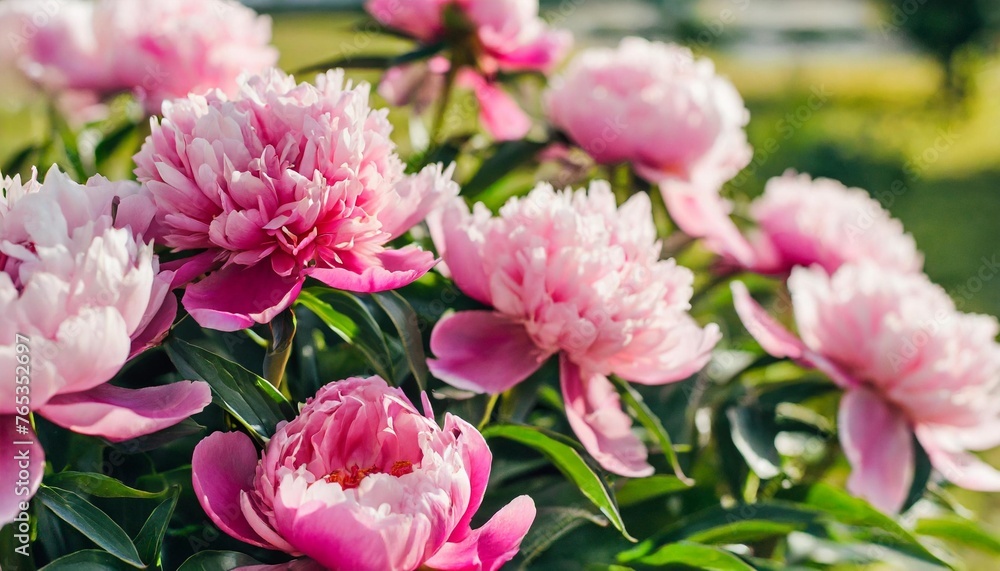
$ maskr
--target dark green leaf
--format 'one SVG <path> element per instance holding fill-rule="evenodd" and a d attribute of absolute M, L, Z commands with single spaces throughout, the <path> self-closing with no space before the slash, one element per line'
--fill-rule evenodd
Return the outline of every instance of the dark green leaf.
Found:
<path fill-rule="evenodd" d="M 689 489 L 689 485 L 675 476 L 667 475 L 655 475 L 647 478 L 631 479 L 627 480 L 616 495 L 619 506 L 626 507 L 640 504 L 658 497 Z"/>
<path fill-rule="evenodd" d="M 67 162 L 66 167 L 67 172 L 73 175 L 77 182 L 85 182 L 89 177 L 81 157 L 78 147 L 77 135 L 68 124 L 62 114 L 53 107 L 49 114 L 52 127 L 58 136 Z"/>
<path fill-rule="evenodd" d="M 611 493 L 603 479 L 594 472 L 573 448 L 546 435 L 533 427 L 513 425 L 494 425 L 483 430 L 483 436 L 487 438 L 505 438 L 532 448 L 547 458 L 570 480 L 577 486 L 587 499 L 593 503 L 628 540 L 635 541 L 627 532 Z"/>
<path fill-rule="evenodd" d="M 484 161 L 477 172 L 466 184 L 462 185 L 462 194 L 469 199 L 473 199 L 508 174 L 534 158 L 537 154 L 547 144 L 526 140 L 510 141 L 500 143 L 494 154 Z"/>
<path fill-rule="evenodd" d="M 296 71 L 295 75 L 318 72 L 324 72 L 331 69 L 341 68 L 348 69 L 387 69 L 391 67 L 428 58 L 444 49 L 445 43 L 436 43 L 420 47 L 419 49 L 396 56 L 382 55 L 341 57 L 309 65 Z"/>
<path fill-rule="evenodd" d="M 58 558 L 45 566 L 39 571 L 115 571 L 130 570 L 135 568 L 120 560 L 106 551 L 96 550 L 83 550 Z"/>
<path fill-rule="evenodd" d="M 33 158 L 44 150 L 44 145 L 36 144 L 30 144 L 19 150 L 4 163 L 3 168 L 0 174 L 11 177 L 23 171 L 30 165 L 34 163 Z"/>
<path fill-rule="evenodd" d="M 211 571 L 230 570 L 245 566 L 259 565 L 260 563 L 249 556 L 242 553 L 229 551 L 202 551 L 189 558 L 179 567 L 177 571 Z"/>
<path fill-rule="evenodd" d="M 120 442 L 108 442 L 110 447 L 127 454 L 135 454 L 155 450 L 182 438 L 203 432 L 206 428 L 189 418 L 169 427 L 143 436 Z"/>
<path fill-rule="evenodd" d="M 544 507 L 538 509 L 536 517 L 522 543 L 518 554 L 522 562 L 522 567 L 542 554 L 558 540 L 580 526 L 589 523 L 601 526 L 608 526 L 608 519 L 584 509 L 573 507 Z"/>
<path fill-rule="evenodd" d="M 726 414 L 730 424 L 732 441 L 753 472 L 762 479 L 769 479 L 778 476 L 781 472 L 781 458 L 775 446 L 775 439 L 778 433 L 773 411 L 769 411 L 747 406 L 737 406 L 726 409 Z"/>
<path fill-rule="evenodd" d="M 129 138 L 137 133 L 139 125 L 131 122 L 125 122 L 106 134 L 95 147 L 95 162 L 99 167 L 103 166 Z"/>
<path fill-rule="evenodd" d="M 291 420 L 296 414 L 294 407 L 264 379 L 225 358 L 171 336 L 163 345 L 179 372 L 186 377 L 203 380 L 210 385 L 216 402 L 252 432 L 263 438 L 269 438 L 274 432 L 276 424 L 284 420 Z"/>
<path fill-rule="evenodd" d="M 132 488 L 119 481 L 99 473 L 91 473 L 67 471 L 50 475 L 45 478 L 45 483 L 50 486 L 81 494 L 107 498 L 159 499 L 167 496 L 169 490 L 154 493 Z"/>
<path fill-rule="evenodd" d="M 927 454 L 917 438 L 915 436 L 911 439 L 915 455 L 915 465 L 914 478 L 901 512 L 905 512 L 923 497 L 930 479 L 933 467 Z"/>
<path fill-rule="evenodd" d="M 124 530 L 105 513 L 74 493 L 64 490 L 43 485 L 38 490 L 36 498 L 55 514 L 100 547 L 121 560 L 140 568 L 144 567 L 136 548 Z"/>
<path fill-rule="evenodd" d="M 170 496 L 155 508 L 144 524 L 136 537 L 135 544 L 142 560 L 152 567 L 159 567 L 160 551 L 163 540 L 179 498 L 180 488 L 174 487 L 169 490 Z"/>
<path fill-rule="evenodd" d="M 687 538 L 693 542 L 705 544 L 727 544 L 750 543 L 778 536 L 786 536 L 791 533 L 806 528 L 806 522 L 790 523 L 751 519 L 735 522 L 692 534 Z"/>
<path fill-rule="evenodd" d="M 372 367 L 375 373 L 388 381 L 394 380 L 391 354 L 382 331 L 368 307 L 355 295 L 345 292 L 324 288 L 308 288 L 300 292 L 297 302 L 316 314 L 337 335 L 360 351 Z"/>
<path fill-rule="evenodd" d="M 637 420 L 651 433 L 655 436 L 662 450 L 669 462 L 675 474 L 679 480 L 689 485 L 693 485 L 693 481 L 684 474 L 681 468 L 669 434 L 664 427 L 659 419 L 645 403 L 642 396 L 628 382 L 612 376 L 612 382 L 616 384 L 626 403 L 632 411 Z"/>
<path fill-rule="evenodd" d="M 708 571 L 755 571 L 752 567 L 735 555 L 722 549 L 693 543 L 683 542 L 665 546 L 640 560 L 644 565 L 658 566 L 677 565 L 686 566 Z"/>
<path fill-rule="evenodd" d="M 989 553 L 1000 555 L 1000 536 L 983 528 L 976 522 L 957 516 L 947 516 L 938 518 L 921 519 L 916 523 L 915 534 L 939 538 L 977 549 Z"/>
<path fill-rule="evenodd" d="M 376 293 L 372 296 L 375 301 L 387 314 L 398 332 L 405 354 L 408 365 L 421 391 L 426 390 L 426 383 L 429 372 L 427 365 L 427 359 L 424 349 L 423 340 L 419 326 L 419 318 L 411 305 L 400 295 L 393 291 Z"/>

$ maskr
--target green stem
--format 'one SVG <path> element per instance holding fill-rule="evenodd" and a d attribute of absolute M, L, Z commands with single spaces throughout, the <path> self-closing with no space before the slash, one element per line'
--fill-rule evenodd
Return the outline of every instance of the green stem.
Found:
<path fill-rule="evenodd" d="M 487 404 L 483 417 L 477 427 L 478 430 L 482 431 L 491 418 L 495 407 L 500 396 L 500 393 L 491 395 Z"/>
<path fill-rule="evenodd" d="M 296 329 L 296 323 L 293 311 L 290 307 L 278 315 L 270 324 L 272 337 L 263 364 L 264 376 L 276 389 L 280 388 L 287 364 L 290 358 Z"/>
<path fill-rule="evenodd" d="M 611 172 L 612 178 L 611 182 L 616 197 L 616 201 L 620 204 L 624 203 L 634 193 L 634 176 L 630 163 L 622 163 L 612 168 Z"/>
<path fill-rule="evenodd" d="M 442 133 L 448 108 L 454 91 L 454 86 L 457 78 L 458 68 L 457 62 L 453 56 L 444 79 L 445 83 L 443 92 L 436 111 L 430 135 L 430 148 L 434 148 L 439 143 L 439 139 Z"/>

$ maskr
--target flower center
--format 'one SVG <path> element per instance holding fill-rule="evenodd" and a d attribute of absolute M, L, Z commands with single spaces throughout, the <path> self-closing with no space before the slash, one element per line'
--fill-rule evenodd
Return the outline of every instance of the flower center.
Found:
<path fill-rule="evenodd" d="M 327 482 L 339 484 L 345 490 L 358 488 L 362 480 L 370 474 L 383 473 L 381 469 L 374 465 L 368 468 L 361 468 L 356 464 L 348 469 L 336 469 L 324 478 Z M 413 472 L 413 466 L 411 462 L 407 461 L 397 461 L 393 465 L 388 473 L 396 478 Z"/>

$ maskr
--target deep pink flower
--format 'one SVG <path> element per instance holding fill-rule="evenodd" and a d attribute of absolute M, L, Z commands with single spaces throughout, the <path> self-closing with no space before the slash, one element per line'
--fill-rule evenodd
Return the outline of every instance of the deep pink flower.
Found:
<path fill-rule="evenodd" d="M 446 207 L 432 226 L 433 237 L 455 283 L 464 293 L 494 309 L 458 312 L 442 319 L 432 333 L 431 348 L 437 358 L 428 362 L 435 376 L 461 389 L 498 394 L 526 379 L 554 354 L 560 354 L 561 384 L 570 423 L 583 444 L 604 467 L 621 475 L 642 476 L 652 473 L 643 444 L 630 430 L 631 424 L 607 375 L 614 373 L 629 381 L 655 385 L 684 379 L 703 367 L 720 335 L 715 324 L 701 329 L 688 313 L 693 274 L 670 259 L 662 262 L 648 196 L 638 193 L 618 209 L 608 183 L 598 181 L 587 190 L 555 192 L 550 185 L 540 185 L 525 198 L 512 198 L 494 218 L 481 203 L 471 213 L 460 198 Z"/>
<path fill-rule="evenodd" d="M 396 155 L 386 111 L 369 109 L 369 86 L 345 84 L 342 69 L 318 76 L 317 85 L 301 84 L 278 70 L 246 78 L 238 95 L 232 99 L 217 91 L 164 104 L 163 121 L 153 120 L 153 132 L 135 158 L 139 180 L 148 187 L 157 205 L 158 241 L 176 250 L 203 250 L 178 271 L 188 278 L 209 272 L 206 278 L 187 286 L 183 300 L 185 307 L 202 326 L 232 331 L 268 321 L 293 302 L 308 275 L 335 288 L 358 292 L 375 292 L 401 287 L 420 277 L 436 262 L 433 255 L 414 246 L 390 250 L 387 243 L 401 236 L 437 204 L 459 193 L 449 170 L 435 164 L 414 175 L 404 175 L 404 164 Z"/>
<path fill-rule="evenodd" d="M 261 71 L 277 63 L 277 51 L 270 45 L 271 21 L 233 0 L 175 0 L 160 2 L 146 2 L 139 0 L 114 0 L 43 2 L 32 0 L 16 0 L 0 4 L 0 28 L 15 31 L 13 42 L 5 42 L 5 48 L 13 51 L 18 65 L 31 79 L 50 92 L 69 90 L 91 92 L 101 97 L 122 91 L 134 91 L 149 113 L 158 113 L 163 101 L 217 88 L 232 94 L 237 88 L 237 78 L 241 73 Z"/>
<path fill-rule="evenodd" d="M 730 262 L 757 273 L 785 275 L 794 267 L 818 264 L 831 273 L 846 263 L 872 261 L 885 268 L 907 272 L 920 272 L 924 263 L 912 236 L 904 233 L 902 224 L 882 208 L 881 204 L 862 189 L 846 187 L 838 181 L 822 178 L 812 179 L 807 175 L 789 171 L 785 175 L 769 180 L 763 195 L 753 201 L 749 208 L 749 217 L 756 225 L 744 239 L 730 220 L 705 220 L 706 244 Z M 741 253 L 751 253 L 740 260 Z"/>
<path fill-rule="evenodd" d="M 749 118 L 741 97 L 730 82 L 716 74 L 712 62 L 706 59 L 696 59 L 687 48 L 628 36 L 615 48 L 594 48 L 583 51 L 572 60 L 566 72 L 553 80 L 545 96 L 546 109 L 550 121 L 599 163 L 609 165 L 629 162 L 640 176 L 659 185 L 671 214 L 682 230 L 692 235 L 704 235 L 688 211 L 725 220 L 727 212 L 722 210 L 717 194 L 722 185 L 749 163 L 752 155 L 744 130 Z"/>
<path fill-rule="evenodd" d="M 34 178 L 23 185 L 18 177 L 4 179 L 0 207 L 0 347 L 0 366 L 9 371 L 0 387 L 0 430 L 13 430 L 14 414 L 32 410 L 66 429 L 119 442 L 166 428 L 203 409 L 210 400 L 209 387 L 203 383 L 183 382 L 137 390 L 124 389 L 107 384 L 128 359 L 162 339 L 176 314 L 176 300 L 170 292 L 172 272 L 161 272 L 152 246 L 142 240 L 154 212 L 151 200 L 132 182 L 113 183 L 96 176 L 86 186 L 77 184 L 53 167 L 40 184 Z M 19 499 L 7 493 L 0 507 L 0 522 L 10 522 Z M 14 372 L 22 354 L 28 354 L 27 383 L 15 382 Z M 40 479 L 44 457 L 39 448 L 33 460 L 32 494 Z M 4 455 L 4 478 L 17 473 L 9 469 L 12 455 Z M 18 334 L 27 338 L 28 352 L 17 349 Z"/>
<path fill-rule="evenodd" d="M 290 422 L 282 422 L 260 455 L 247 435 L 238 432 L 215 433 L 197 445 L 192 461 L 193 486 L 205 511 L 223 531 L 246 543 L 313 559 L 325 568 L 358 571 L 409 571 L 419 569 L 494 571 L 514 556 L 535 515 L 534 503 L 527 495 L 516 498 L 479 529 L 471 530 L 470 521 L 480 507 L 490 474 L 492 457 L 484 438 L 468 423 L 448 413 L 442 430 L 435 422 L 426 397 L 423 405 L 428 416 L 421 415 L 399 389 L 389 387 L 381 378 L 353 378 L 327 385 L 305 404 L 299 416 Z"/>
<path fill-rule="evenodd" d="M 959 313 L 945 292 L 920 273 L 896 271 L 870 262 L 843 265 L 831 277 L 820 267 L 793 269 L 788 281 L 799 337 L 794 336 L 766 314 L 738 281 L 733 286 L 736 309 L 747 328 L 767 352 L 821 370 L 846 391 L 840 405 L 839 424 L 840 441 L 853 468 L 848 489 L 887 512 L 901 509 L 913 480 L 915 456 L 912 441 L 914 433 L 935 467 L 952 483 L 974 490 L 1000 491 L 1000 473 L 968 452 L 1000 445 L 1000 347 L 995 340 L 1000 328 L 994 317 Z"/>
<path fill-rule="evenodd" d="M 572 37 L 568 31 L 551 29 L 539 16 L 538 0 L 367 0 L 365 9 L 382 24 L 410 35 L 424 44 L 447 40 L 450 34 L 445 21 L 445 10 L 454 10 L 464 18 L 475 39 L 469 45 L 459 46 L 464 49 L 475 49 L 476 62 L 481 71 L 489 75 L 502 71 L 549 71 L 558 64 L 571 47 Z"/>

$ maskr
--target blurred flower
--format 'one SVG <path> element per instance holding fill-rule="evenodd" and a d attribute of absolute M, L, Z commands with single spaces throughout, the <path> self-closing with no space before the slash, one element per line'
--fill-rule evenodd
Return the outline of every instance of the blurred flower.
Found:
<path fill-rule="evenodd" d="M 447 42 L 452 51 L 451 62 L 442 57 L 389 69 L 379 87 L 379 93 L 394 105 L 414 104 L 418 113 L 443 96 L 445 91 L 445 75 L 453 63 L 459 66 L 455 73 L 456 84 L 472 91 L 478 101 L 480 122 L 495 140 L 513 140 L 524 138 L 531 126 L 530 119 L 500 86 L 496 76 L 500 72 L 517 72 L 534 71 L 547 73 L 561 61 L 571 47 L 572 37 L 568 31 L 550 29 L 539 16 L 538 0 L 422 0 L 407 2 L 395 0 L 369 0 L 365 7 L 382 24 L 408 34 L 423 43 Z"/>
<path fill-rule="evenodd" d="M 615 48 L 591 48 L 578 54 L 561 77 L 554 78 L 545 96 L 546 109 L 550 121 L 599 163 L 607 165 L 630 163 L 640 176 L 659 185 L 671 214 L 682 230 L 696 237 L 706 232 L 697 222 L 716 224 L 728 219 L 717 194 L 722 185 L 749 163 L 752 155 L 744 129 L 750 117 L 740 96 L 729 80 L 717 76 L 710 60 L 695 58 L 688 48 L 628 36 Z"/>
<path fill-rule="evenodd" d="M 420 277 L 436 263 L 433 255 L 413 245 L 394 250 L 387 247 L 442 201 L 459 193 L 449 170 L 433 164 L 414 175 L 404 175 L 404 164 L 396 155 L 386 111 L 369 109 L 369 85 L 346 85 L 342 69 L 317 77 L 317 85 L 301 84 L 277 69 L 244 79 L 239 95 L 231 99 L 218 91 L 165 104 L 163 121 L 153 120 L 153 132 L 135 158 L 139 180 L 149 188 L 157 207 L 157 241 L 177 250 L 203 250 L 182 262 L 183 282 L 208 272 L 205 278 L 186 287 L 183 305 L 202 326 L 231 331 L 267 322 L 293 302 L 308 275 L 336 288 L 356 292 L 377 292 L 401 287 Z"/>
<path fill-rule="evenodd" d="M 914 435 L 943 477 L 960 486 L 975 490 L 1000 491 L 1000 473 L 966 451 L 982 450 L 1000 445 L 1000 346 L 994 340 L 1000 329 L 994 317 L 959 313 L 945 292 L 920 273 L 894 271 L 879 264 L 845 264 L 830 277 L 821 267 L 793 269 L 788 281 L 799 337 L 795 337 L 765 313 L 740 282 L 733 283 L 734 301 L 743 323 L 766 351 L 777 357 L 786 357 L 822 371 L 847 392 L 841 401 L 838 425 L 841 443 L 853 469 L 847 487 L 887 513 L 901 510 L 913 480 L 915 467 Z"/>
<path fill-rule="evenodd" d="M 443 430 L 435 423 L 426 397 L 424 401 L 426 417 L 419 413 L 399 388 L 390 388 L 381 378 L 353 378 L 327 385 L 304 405 L 298 418 L 280 425 L 260 456 L 249 437 L 239 432 L 215 433 L 197 445 L 192 460 L 193 485 L 199 500 L 210 518 L 229 535 L 252 545 L 310 557 L 327 569 L 387 571 L 425 569 L 494 571 L 514 556 L 535 515 L 534 503 L 527 495 L 516 498 L 476 531 L 469 526 L 483 499 L 493 460 L 484 438 L 468 423 L 448 413 Z"/>
<path fill-rule="evenodd" d="M 234 0 L 174 0 L 158 2 L 145 2 L 138 0 L 65 0 L 61 2 L 37 2 L 33 0 L 11 0 L 0 4 L 0 27 L 11 40 L 2 49 L 13 51 L 13 57 L 25 74 L 47 91 L 61 95 L 64 90 L 90 92 L 101 98 L 124 90 L 134 92 L 149 113 L 159 113 L 162 101 L 216 88 L 232 93 L 237 89 L 237 78 L 241 73 L 261 71 L 277 63 L 277 51 L 270 46 L 271 22 Z"/>
<path fill-rule="evenodd" d="M 730 222 L 709 227 L 706 243 L 730 262 L 739 265 L 738 252 L 748 251 L 753 252 L 745 268 L 763 274 L 786 275 L 795 266 L 821 265 L 828 273 L 835 272 L 841 265 L 869 260 L 885 268 L 905 272 L 921 272 L 923 259 L 912 236 L 904 233 L 903 226 L 863 189 L 846 187 L 838 181 L 822 178 L 812 179 L 807 175 L 790 171 L 768 181 L 764 194 L 752 202 L 749 209 L 749 216 L 757 225 L 744 239 Z"/>
<path fill-rule="evenodd" d="M 684 379 L 704 366 L 721 334 L 714 324 L 701 329 L 688 313 L 693 274 L 671 260 L 659 261 L 660 251 L 647 194 L 636 194 L 618 210 L 608 184 L 598 180 L 587 190 L 557 192 L 543 183 L 524 198 L 512 198 L 494 218 L 483 204 L 477 204 L 471 214 L 460 198 L 447 205 L 431 225 L 434 240 L 457 286 L 466 294 L 494 309 L 454 313 L 439 321 L 431 336 L 431 348 L 437 358 L 429 361 L 432 372 L 442 380 L 463 389 L 495 394 L 508 390 L 535 372 L 550 355 L 560 354 L 561 383 L 569 422 L 588 451 L 608 470 L 631 477 L 652 474 L 644 445 L 631 431 L 631 424 L 607 375 L 614 373 L 632 382 L 655 385 Z"/>
<path fill-rule="evenodd" d="M 538 0 L 411 0 L 404 2 L 397 0 L 367 0 L 365 9 L 382 24 L 410 35 L 424 44 L 445 41 L 456 43 L 451 49 L 469 50 L 478 68 L 489 76 L 497 72 L 536 71 L 547 73 L 563 58 L 572 45 L 572 37 L 569 31 L 551 29 L 539 16 Z"/>
<path fill-rule="evenodd" d="M 154 211 L 151 201 L 131 182 L 112 183 L 97 176 L 83 186 L 52 167 L 41 184 L 34 177 L 23 185 L 19 177 L 4 179 L 0 207 L 0 361 L 1 366 L 12 375 L 20 363 L 31 384 L 27 390 L 11 376 L 0 385 L 0 422 L 5 430 L 14 426 L 13 414 L 24 416 L 22 405 L 67 429 L 120 442 L 166 428 L 203 409 L 211 399 L 207 384 L 184 381 L 163 386 L 132 390 L 106 384 L 132 356 L 159 342 L 168 331 L 176 312 L 176 300 L 170 292 L 172 272 L 160 272 L 152 246 L 142 241 Z M 0 522 L 7 522 L 16 512 L 16 502 L 25 499 L 2 493 Z M 31 465 L 37 472 L 32 493 L 40 480 L 43 458 L 40 448 Z M 17 470 L 10 470 L 13 455 L 3 455 L 4 474 L 13 477 Z M 18 335 L 28 339 L 19 349 Z M 27 364 L 17 360 L 27 354 Z"/>

